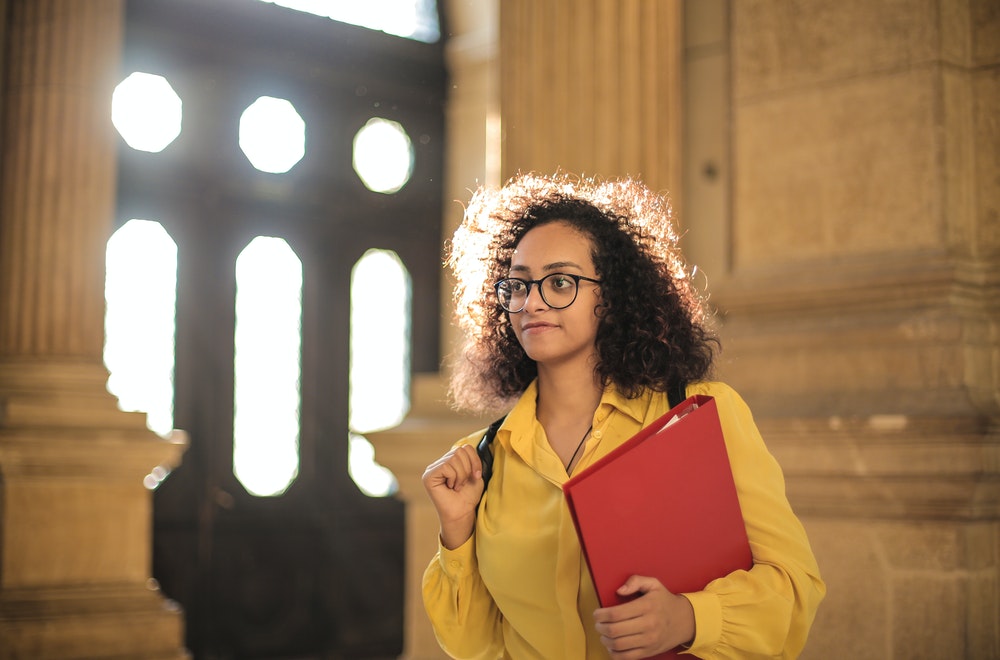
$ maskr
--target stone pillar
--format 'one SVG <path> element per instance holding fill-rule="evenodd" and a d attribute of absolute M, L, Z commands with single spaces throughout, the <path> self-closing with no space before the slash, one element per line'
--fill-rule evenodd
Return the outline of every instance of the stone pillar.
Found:
<path fill-rule="evenodd" d="M 113 657 L 184 658 L 182 613 L 162 597 L 151 580 L 151 495 L 142 480 L 156 465 L 176 466 L 186 441 L 180 433 L 163 441 L 146 429 L 143 416 L 121 412 L 106 388 L 107 372 L 103 365 L 104 257 L 115 205 L 115 138 L 110 121 L 110 97 L 116 80 L 122 40 L 123 12 L 121 0 L 11 0 L 5 3 L 4 65 L 0 184 L 0 657 L 93 658 Z"/>
<path fill-rule="evenodd" d="M 416 376 L 411 386 L 411 410 L 406 420 L 397 428 L 367 435 L 376 450 L 376 460 L 392 471 L 397 478 L 399 487 L 398 495 L 406 504 L 406 577 L 404 619 L 405 623 L 403 660 L 440 660 L 448 657 L 439 647 L 423 606 L 421 591 L 422 577 L 425 569 L 437 550 L 439 527 L 437 516 L 422 484 L 421 478 L 426 466 L 441 456 L 459 439 L 488 424 L 488 420 L 457 416 L 446 402 L 446 383 L 436 373 Z"/>
<path fill-rule="evenodd" d="M 551 172 L 558 168 L 574 174 L 613 177 L 629 175 L 643 179 L 651 188 L 676 194 L 680 191 L 681 159 L 680 67 L 681 63 L 681 3 L 677 0 L 505 0 L 500 3 L 501 97 L 503 142 L 502 169 L 505 179 L 519 170 Z"/>
<path fill-rule="evenodd" d="M 1000 657 L 1000 306 L 999 177 L 1000 19 L 995 3 L 968 0 L 877 2 L 742 0 L 723 4 L 721 36 L 729 67 L 703 101 L 728 100 L 720 130 L 727 138 L 721 182 L 730 182 L 731 208 L 696 207 L 726 214 L 721 222 L 686 214 L 695 245 L 713 245 L 709 227 L 724 239 L 707 252 L 712 303 L 718 307 L 724 343 L 721 376 L 742 392 L 754 410 L 766 440 L 785 469 L 789 498 L 805 523 L 829 590 L 802 658 Z"/>

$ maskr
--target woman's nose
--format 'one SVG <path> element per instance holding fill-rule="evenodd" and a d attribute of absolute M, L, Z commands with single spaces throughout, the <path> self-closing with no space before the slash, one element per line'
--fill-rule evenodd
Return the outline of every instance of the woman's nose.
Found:
<path fill-rule="evenodd" d="M 538 309 L 547 308 L 548 306 L 541 294 L 541 287 L 540 283 L 533 283 L 529 288 L 525 303 L 525 309 Z"/>

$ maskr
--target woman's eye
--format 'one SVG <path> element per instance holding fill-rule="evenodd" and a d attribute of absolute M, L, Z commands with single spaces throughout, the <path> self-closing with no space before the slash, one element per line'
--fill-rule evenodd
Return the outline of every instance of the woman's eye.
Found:
<path fill-rule="evenodd" d="M 523 293 L 525 287 L 524 283 L 518 280 L 510 280 L 508 284 L 510 292 L 513 294 Z"/>
<path fill-rule="evenodd" d="M 556 289 L 563 289 L 572 285 L 572 281 L 569 277 L 558 275 L 552 278 L 552 286 Z"/>

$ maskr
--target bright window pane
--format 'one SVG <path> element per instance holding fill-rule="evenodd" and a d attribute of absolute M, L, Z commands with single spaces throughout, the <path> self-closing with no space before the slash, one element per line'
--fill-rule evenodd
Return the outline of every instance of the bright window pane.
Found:
<path fill-rule="evenodd" d="M 148 428 L 164 436 L 172 430 L 173 424 L 177 258 L 177 246 L 159 223 L 133 218 L 112 235 L 107 245 L 105 294 L 106 302 L 104 361 L 110 373 L 108 388 L 119 400 L 121 410 L 146 412 Z"/>
<path fill-rule="evenodd" d="M 236 262 L 236 317 L 235 336 L 233 469 L 236 476 L 249 493 L 260 496 L 281 495 L 298 475 L 299 458 L 299 436 L 302 266 L 299 259 L 282 238 L 256 237 L 243 251 Z"/>
<path fill-rule="evenodd" d="M 391 471 L 375 462 L 375 454 L 373 445 L 364 437 L 356 434 L 350 434 L 349 443 L 349 473 L 352 479 L 361 491 L 370 497 L 382 497 L 393 494 L 398 491 L 398 483 Z"/>
<path fill-rule="evenodd" d="M 260 0 L 281 6 L 384 32 L 395 35 L 429 43 L 438 41 L 440 34 L 435 0 Z"/>
<path fill-rule="evenodd" d="M 410 333 L 411 283 L 408 272 L 395 252 L 374 249 L 366 252 L 353 268 L 351 294 L 350 396 L 349 396 L 351 437 L 350 444 L 349 471 L 359 488 L 367 494 L 377 496 L 392 494 L 397 488 L 396 480 L 387 469 L 375 463 L 373 447 L 361 434 L 389 428 L 400 423 L 409 409 Z"/>
<path fill-rule="evenodd" d="M 279 174 L 287 172 L 302 159 L 305 153 L 305 123 L 289 100 L 266 96 L 262 96 L 244 110 L 239 123 L 239 145 L 251 163 L 255 168 L 264 172 Z"/>
<path fill-rule="evenodd" d="M 402 125 L 397 122 L 380 118 L 372 118 L 357 133 L 353 142 L 353 166 L 360 179 L 371 191 L 388 194 L 397 192 L 408 182 L 413 172 L 414 154 L 411 140 Z"/>
<path fill-rule="evenodd" d="M 182 102 L 167 80 L 161 76 L 142 72 L 133 72 L 115 88 L 112 98 L 112 123 L 129 146 L 137 150 L 155 153 L 160 152 L 180 134 L 182 121 Z"/>
<path fill-rule="evenodd" d="M 350 408 L 350 427 L 356 433 L 365 433 L 396 426 L 408 412 L 409 360 L 410 279 L 405 267 L 393 251 L 372 249 L 366 252 L 353 268 L 351 287 Z"/>

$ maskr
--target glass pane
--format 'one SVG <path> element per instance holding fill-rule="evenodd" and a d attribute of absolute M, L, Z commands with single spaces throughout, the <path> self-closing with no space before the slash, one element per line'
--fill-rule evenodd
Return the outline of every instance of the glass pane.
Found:
<path fill-rule="evenodd" d="M 349 444 L 349 474 L 354 482 L 362 492 L 371 497 L 384 497 L 398 492 L 398 482 L 391 471 L 375 462 L 374 458 L 375 454 L 373 446 L 365 437 L 350 433 Z"/>
<path fill-rule="evenodd" d="M 260 0 L 262 1 L 347 23 L 385 32 L 394 35 L 430 43 L 435 42 L 440 38 L 440 31 L 435 0 Z"/>
<path fill-rule="evenodd" d="M 182 121 L 182 102 L 167 80 L 161 76 L 142 72 L 133 72 L 114 89 L 112 100 L 112 122 L 122 137 L 133 149 L 155 153 L 162 151 L 180 134 Z"/>
<path fill-rule="evenodd" d="M 351 287 L 350 406 L 350 428 L 357 433 L 365 433 L 392 427 L 401 422 L 408 410 L 410 309 L 411 287 L 409 273 L 394 251 L 373 249 L 367 251 L 353 268 Z"/>
<path fill-rule="evenodd" d="M 288 100 L 266 96 L 262 96 L 244 110 L 239 123 L 239 145 L 251 163 L 255 168 L 264 172 L 279 174 L 287 172 L 302 159 L 305 153 L 305 123 L 294 107 Z"/>
<path fill-rule="evenodd" d="M 360 434 L 388 428 L 401 423 L 409 408 L 411 282 L 407 270 L 394 251 L 372 249 L 366 252 L 353 268 L 351 287 L 350 406 L 350 425 L 352 432 L 350 440 L 349 473 L 360 489 L 370 496 L 384 496 L 397 492 L 397 482 L 391 472 L 374 461 L 374 451 L 370 443 Z"/>
<path fill-rule="evenodd" d="M 105 292 L 106 300 L 104 362 L 110 373 L 107 390 L 118 397 L 121 410 L 146 412 L 148 428 L 164 436 L 169 434 L 173 425 L 177 259 L 177 245 L 159 223 L 145 220 L 132 219 L 116 231 L 107 243 Z"/>
<path fill-rule="evenodd" d="M 281 495 L 296 478 L 299 464 L 302 266 L 297 256 L 282 238 L 256 237 L 242 252 L 236 262 L 236 311 L 234 383 L 234 431 L 233 464 L 234 473 L 250 494 L 261 496 Z"/>
<path fill-rule="evenodd" d="M 402 125 L 397 122 L 380 118 L 372 118 L 356 134 L 353 144 L 353 167 L 361 180 L 371 191 L 388 194 L 398 192 L 409 180 L 412 174 L 414 161 L 414 153 L 411 140 Z"/>

